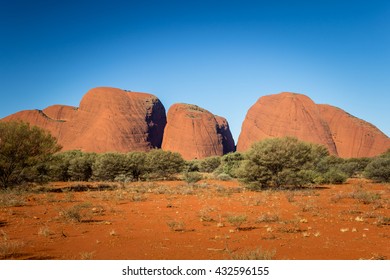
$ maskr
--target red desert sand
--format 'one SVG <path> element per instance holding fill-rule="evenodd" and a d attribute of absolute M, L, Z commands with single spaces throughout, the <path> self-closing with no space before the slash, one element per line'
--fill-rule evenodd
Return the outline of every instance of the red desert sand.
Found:
<path fill-rule="evenodd" d="M 1 193 L 0 198 L 0 257 L 4 259 L 173 259 L 243 259 L 258 258 L 291 259 L 390 259 L 390 189 L 388 184 L 378 184 L 362 179 L 351 179 L 345 184 L 295 190 L 253 192 L 245 189 L 236 181 L 203 180 L 192 186 L 180 181 L 143 182 L 118 185 L 111 189 L 110 184 L 96 183 L 50 183 L 42 193 Z"/>

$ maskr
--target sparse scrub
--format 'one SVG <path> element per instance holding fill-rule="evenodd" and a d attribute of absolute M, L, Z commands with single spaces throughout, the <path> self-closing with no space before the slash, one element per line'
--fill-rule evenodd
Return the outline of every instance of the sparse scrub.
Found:
<path fill-rule="evenodd" d="M 94 252 L 81 252 L 80 255 L 81 260 L 91 260 L 93 258 Z"/>
<path fill-rule="evenodd" d="M 175 220 L 167 222 L 168 227 L 173 231 L 180 232 L 186 231 L 185 230 L 185 223 L 182 221 L 176 221 Z"/>
<path fill-rule="evenodd" d="M 377 225 L 380 226 L 389 226 L 390 224 L 390 217 L 389 217 L 382 216 L 378 217 L 377 221 Z"/>
<path fill-rule="evenodd" d="M 223 173 L 222 173 L 218 175 L 217 178 L 219 180 L 224 181 L 228 181 L 232 180 L 232 178 L 229 174 Z"/>
<path fill-rule="evenodd" d="M 272 260 L 274 257 L 276 253 L 276 251 L 274 250 L 269 251 L 267 250 L 263 250 L 262 248 L 258 248 L 258 249 L 250 251 L 246 251 L 242 253 L 238 254 L 239 253 L 233 254 L 231 256 L 233 260 Z"/>
<path fill-rule="evenodd" d="M 235 230 L 240 230 L 242 224 L 246 222 L 247 220 L 247 216 L 245 215 L 231 215 L 227 217 L 227 221 L 237 229 Z"/>
<path fill-rule="evenodd" d="M 286 198 L 288 202 L 293 203 L 291 202 L 295 202 L 295 196 L 294 192 L 290 191 L 287 191 L 285 195 Z"/>
<path fill-rule="evenodd" d="M 82 222 L 91 218 L 92 213 L 90 210 L 91 204 L 89 203 L 82 203 L 73 206 L 67 209 L 60 211 L 60 217 L 66 221 L 77 222 Z"/>
<path fill-rule="evenodd" d="M 214 209 L 209 207 L 205 207 L 203 208 L 199 211 L 199 215 L 200 221 L 205 222 L 213 222 L 214 220 L 210 215 L 210 213 L 214 211 Z"/>
<path fill-rule="evenodd" d="M 271 223 L 278 222 L 280 219 L 278 215 L 277 214 L 273 214 L 265 213 L 267 214 L 262 214 L 261 216 L 257 218 L 256 222 L 259 223 Z"/>
<path fill-rule="evenodd" d="M 354 192 L 349 195 L 351 198 L 355 199 L 364 204 L 369 204 L 373 203 L 378 200 L 381 199 L 381 195 L 378 193 L 369 192 L 361 190 L 359 190 Z"/>
<path fill-rule="evenodd" d="M 147 197 L 145 195 L 141 194 L 133 194 L 131 197 L 131 201 L 134 202 L 142 202 L 147 200 Z"/>
<path fill-rule="evenodd" d="M 183 176 L 184 181 L 188 183 L 188 184 L 192 184 L 197 182 L 203 179 L 203 177 L 200 173 L 196 172 L 185 172 L 184 171 Z"/>
<path fill-rule="evenodd" d="M 47 237 L 53 234 L 51 230 L 46 226 L 39 228 L 38 233 L 38 235 L 42 236 Z"/>
<path fill-rule="evenodd" d="M 1 242 L 0 240 L 0 259 L 12 259 L 18 256 L 22 247 L 24 246 L 24 242 L 6 240 L 2 240 Z"/>
<path fill-rule="evenodd" d="M 26 195 L 23 193 L 12 191 L 0 191 L 0 207 L 20 207 L 26 205 Z"/>

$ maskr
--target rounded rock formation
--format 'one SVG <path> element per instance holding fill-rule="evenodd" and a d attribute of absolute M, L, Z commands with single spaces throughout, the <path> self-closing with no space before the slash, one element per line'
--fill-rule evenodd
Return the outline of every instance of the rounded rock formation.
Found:
<path fill-rule="evenodd" d="M 58 139 L 58 143 L 63 146 L 63 150 L 79 150 L 91 152 L 102 152 L 115 151 L 119 152 L 138 151 L 147 151 L 153 148 L 160 148 L 166 121 L 165 108 L 156 96 L 150 94 L 126 91 L 114 88 L 100 87 L 88 91 L 82 99 L 78 108 L 69 106 L 54 105 L 42 110 L 32 110 L 19 112 L 2 119 L 6 121 L 13 120 L 22 120 L 50 131 L 52 135 Z"/>
<path fill-rule="evenodd" d="M 355 117 L 336 107 L 328 105 L 318 105 L 323 119 L 327 122 L 332 134 L 333 140 L 336 146 L 338 155 L 343 158 L 373 157 L 381 154 L 387 151 L 390 147 L 390 139 L 375 126 L 365 121 Z"/>
<path fill-rule="evenodd" d="M 378 129 L 372 125 L 364 121 L 354 117 L 342 110 L 328 105 L 317 105 L 307 96 L 300 94 L 284 92 L 279 94 L 270 95 L 261 97 L 249 110 L 243 123 L 237 146 L 237 151 L 244 151 L 249 149 L 253 143 L 268 138 L 291 136 L 303 141 L 324 145 L 328 149 L 330 153 L 344 158 L 355 157 L 370 157 L 378 155 L 390 148 L 390 139 Z"/>
<path fill-rule="evenodd" d="M 331 154 L 337 154 L 336 148 L 331 137 L 328 125 L 322 120 L 319 110 L 316 105 L 311 99 L 304 95 L 293 93 L 285 92 L 278 94 L 270 95 L 261 97 L 249 110 L 243 123 L 237 146 L 237 151 L 244 151 L 250 148 L 252 144 L 263 139 L 277 137 L 292 136 L 304 141 L 321 144 L 327 147 Z"/>
<path fill-rule="evenodd" d="M 167 120 L 167 124 L 164 132 L 164 136 L 162 145 L 162 149 L 180 153 L 185 160 L 195 159 L 199 159 L 212 156 L 220 156 L 226 153 L 234 151 L 234 142 L 226 119 L 214 115 L 208 111 L 195 105 L 185 104 L 174 104 L 168 109 Z"/>

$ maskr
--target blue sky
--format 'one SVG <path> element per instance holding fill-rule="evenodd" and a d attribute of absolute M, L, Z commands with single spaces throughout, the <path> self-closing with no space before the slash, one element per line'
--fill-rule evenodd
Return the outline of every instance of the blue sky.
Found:
<path fill-rule="evenodd" d="M 42 1 L 2 0 L 0 4 L 0 83 L 1 89 L 0 118 L 23 109 L 42 109 L 53 104 L 63 104 L 77 106 L 82 97 L 89 89 L 99 86 L 109 86 L 155 94 L 163 103 L 167 111 L 173 103 L 180 102 L 196 104 L 218 115 L 226 117 L 236 141 L 247 111 L 260 96 L 287 91 L 306 94 L 317 103 L 325 103 L 339 107 L 356 116 L 372 123 L 390 136 L 390 1 L 299 1 L 249 1 L 245 0 L 235 1 L 168 1 L 141 0 L 137 1 Z"/>

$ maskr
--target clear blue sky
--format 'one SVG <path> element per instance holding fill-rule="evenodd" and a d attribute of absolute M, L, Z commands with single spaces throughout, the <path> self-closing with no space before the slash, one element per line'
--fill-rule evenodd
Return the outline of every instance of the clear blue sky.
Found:
<path fill-rule="evenodd" d="M 286 91 L 308 94 L 316 103 L 325 103 L 337 106 L 356 116 L 372 123 L 390 136 L 390 1 L 332 1 L 261 1 L 228 1 L 199 0 L 177 1 L 132 0 L 126 1 L 41 1 L 1 0 L 0 5 L 0 83 L 1 89 L 0 118 L 23 109 L 42 109 L 53 104 L 78 105 L 81 98 L 89 89 L 99 86 L 109 86 L 136 91 L 148 92 L 157 95 L 168 110 L 171 104 L 181 102 L 196 104 L 228 119 L 234 138 L 237 140 L 247 110 L 260 96 Z"/>

